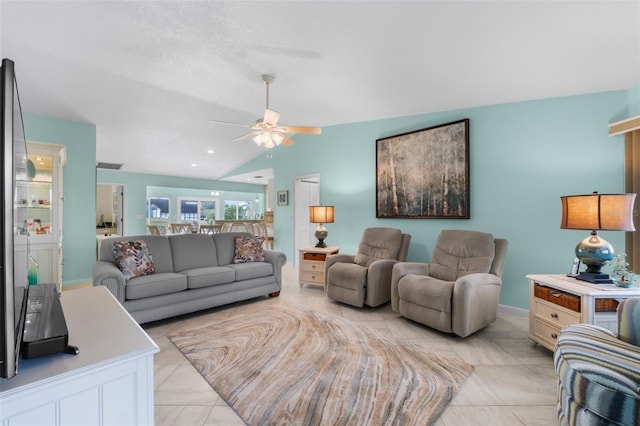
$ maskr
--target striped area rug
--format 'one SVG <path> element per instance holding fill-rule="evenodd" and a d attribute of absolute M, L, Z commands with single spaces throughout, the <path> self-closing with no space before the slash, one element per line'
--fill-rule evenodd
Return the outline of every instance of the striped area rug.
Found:
<path fill-rule="evenodd" d="M 303 306 L 281 301 L 277 309 L 267 302 L 257 302 L 222 310 L 206 316 L 205 324 L 198 328 L 171 334 L 170 339 L 228 404 L 250 425 L 424 425 L 433 423 L 473 370 L 472 366 L 456 358 L 429 352 L 415 345 L 407 344 L 369 328 L 363 327 L 335 315 L 319 312 Z"/>

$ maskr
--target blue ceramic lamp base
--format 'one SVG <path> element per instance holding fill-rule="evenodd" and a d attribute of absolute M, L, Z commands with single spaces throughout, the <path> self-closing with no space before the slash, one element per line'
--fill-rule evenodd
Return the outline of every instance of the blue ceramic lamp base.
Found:
<path fill-rule="evenodd" d="M 609 242 L 598 236 L 596 231 L 592 231 L 590 236 L 580 241 L 575 248 L 576 257 L 587 266 L 586 271 L 579 273 L 576 279 L 596 284 L 609 284 L 613 283 L 608 274 L 602 272 L 601 268 L 608 261 L 614 258 L 614 250 L 612 246 Z"/>

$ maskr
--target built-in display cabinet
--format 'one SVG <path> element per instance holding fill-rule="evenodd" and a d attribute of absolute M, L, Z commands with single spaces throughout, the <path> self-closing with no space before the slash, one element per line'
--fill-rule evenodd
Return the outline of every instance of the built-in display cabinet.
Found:
<path fill-rule="evenodd" d="M 63 181 L 63 168 L 66 163 L 66 156 L 65 147 L 61 145 L 27 142 L 28 170 L 27 180 L 21 184 L 26 185 L 26 191 L 21 190 L 21 198 L 18 204 L 18 209 L 22 210 L 20 216 L 25 218 L 20 234 L 16 239 L 17 249 L 27 251 L 32 259 L 29 275 L 33 278 L 37 266 L 37 283 L 56 283 L 61 289 L 62 281 L 62 266 L 63 262 L 62 251 Z M 25 267 L 19 270 L 24 271 Z"/>

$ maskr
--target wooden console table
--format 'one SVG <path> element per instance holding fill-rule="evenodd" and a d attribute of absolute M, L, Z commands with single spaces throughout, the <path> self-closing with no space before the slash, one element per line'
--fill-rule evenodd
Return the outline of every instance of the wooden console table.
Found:
<path fill-rule="evenodd" d="M 121 306 L 104 286 L 62 292 L 61 301 L 69 332 L 69 344 L 79 346 L 79 355 L 56 354 L 28 360 L 20 359 L 18 373 L 13 379 L 0 379 L 0 424 L 75 425 L 154 425 L 153 354 L 159 351 L 157 346 Z"/>
<path fill-rule="evenodd" d="M 530 282 L 529 338 L 553 351 L 557 337 L 561 329 L 568 325 L 578 323 L 586 323 L 604 327 L 616 334 L 618 330 L 616 309 L 619 302 L 630 297 L 640 297 L 640 288 L 636 287 L 626 288 L 619 288 L 612 284 L 592 284 L 563 275 L 526 275 Z"/>

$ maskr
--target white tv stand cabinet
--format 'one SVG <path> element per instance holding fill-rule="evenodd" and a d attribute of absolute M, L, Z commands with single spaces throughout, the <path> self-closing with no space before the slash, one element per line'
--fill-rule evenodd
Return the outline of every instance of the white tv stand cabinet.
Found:
<path fill-rule="evenodd" d="M 153 355 L 160 350 L 143 330 L 121 306 L 104 286 L 62 292 L 61 301 L 69 333 L 69 344 L 79 346 L 79 355 L 57 354 L 26 360 L 19 360 L 18 374 L 11 379 L 0 379 L 0 426 L 37 425 L 154 425 Z"/>

